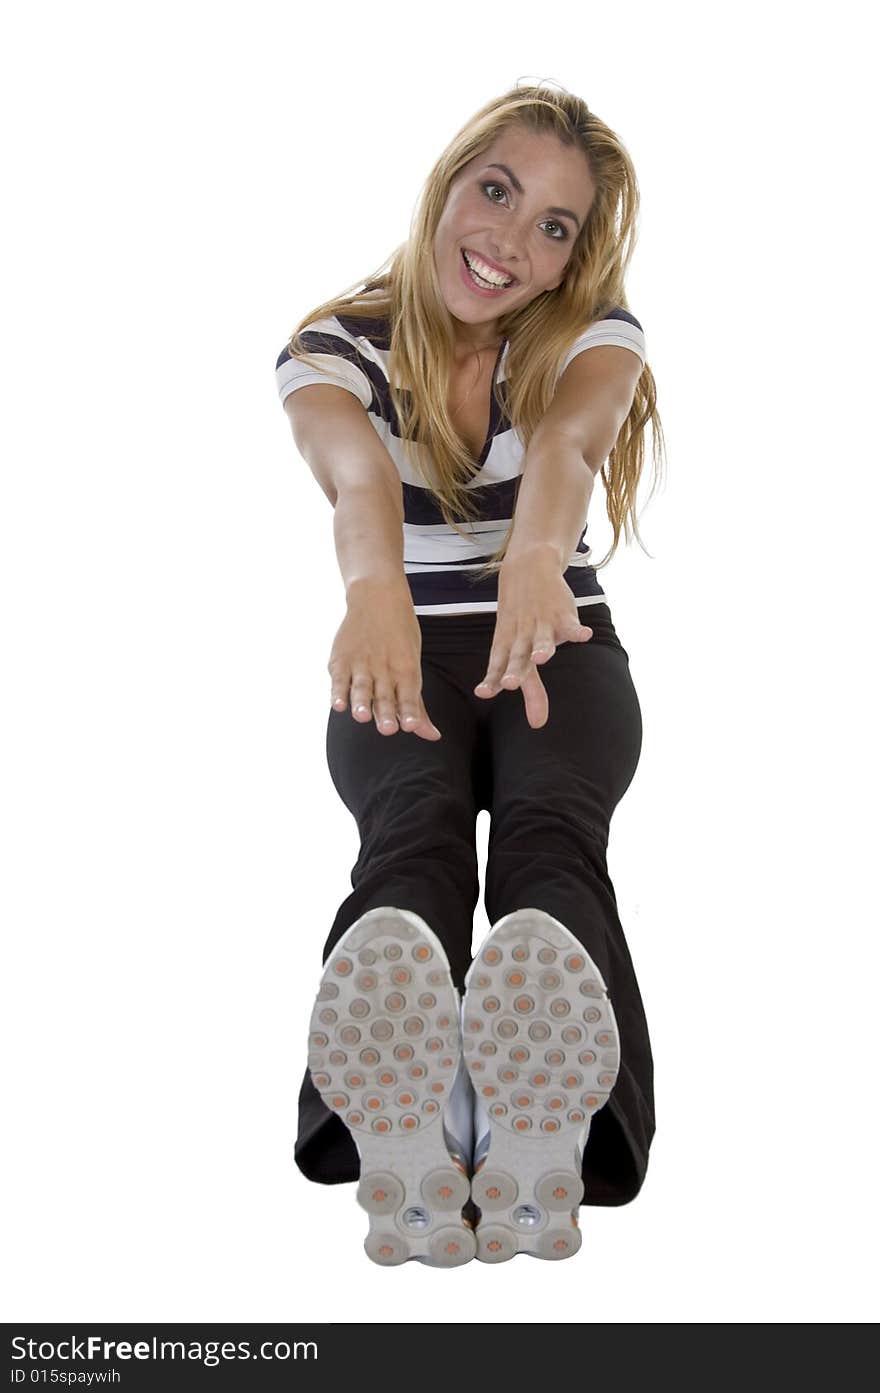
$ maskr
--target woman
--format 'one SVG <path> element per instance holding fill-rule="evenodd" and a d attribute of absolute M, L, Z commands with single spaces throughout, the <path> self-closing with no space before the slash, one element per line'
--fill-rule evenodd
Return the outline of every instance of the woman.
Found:
<path fill-rule="evenodd" d="M 324 971 L 312 1017 L 295 1158 L 304 1175 L 325 1184 L 360 1179 L 358 1201 L 371 1215 L 366 1253 L 379 1264 L 498 1262 L 521 1252 L 555 1260 L 579 1250 L 578 1206 L 626 1204 L 641 1189 L 654 1130 L 653 1063 L 645 1014 L 605 861 L 610 818 L 638 766 L 642 735 L 640 704 L 583 533 L 595 477 L 601 470 L 616 549 L 622 526 L 629 540 L 648 418 L 653 423 L 656 470 L 661 429 L 641 325 L 626 307 L 624 276 L 633 248 L 639 190 L 622 142 L 576 96 L 541 86 L 516 87 L 480 110 L 452 141 L 429 175 L 409 239 L 394 255 L 389 268 L 306 316 L 277 360 L 275 376 L 296 443 L 330 500 L 348 608 L 332 647 L 327 756 L 333 784 L 358 823 L 360 854 L 324 949 Z M 481 807 L 491 816 L 484 901 L 492 931 L 471 961 L 472 914 L 479 894 L 474 824 Z"/>

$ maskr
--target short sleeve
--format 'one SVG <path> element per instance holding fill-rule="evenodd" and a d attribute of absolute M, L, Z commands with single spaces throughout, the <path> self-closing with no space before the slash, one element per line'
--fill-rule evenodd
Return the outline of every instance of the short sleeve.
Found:
<path fill-rule="evenodd" d="M 302 347 L 314 361 L 314 366 L 291 355 L 289 345 L 285 345 L 276 362 L 276 386 L 281 403 L 292 392 L 303 386 L 315 383 L 324 383 L 340 386 L 354 394 L 368 411 L 373 401 L 373 389 L 366 369 L 365 360 L 359 349 L 358 340 L 344 329 L 335 317 L 313 322 L 306 326 L 300 336 Z"/>
<path fill-rule="evenodd" d="M 646 361 L 646 345 L 644 332 L 641 323 L 628 311 L 619 307 L 609 311 L 606 317 L 591 324 L 575 341 L 564 358 L 560 370 L 560 375 L 575 356 L 589 348 L 604 344 L 614 344 L 630 349 L 640 358 L 643 367 Z"/>

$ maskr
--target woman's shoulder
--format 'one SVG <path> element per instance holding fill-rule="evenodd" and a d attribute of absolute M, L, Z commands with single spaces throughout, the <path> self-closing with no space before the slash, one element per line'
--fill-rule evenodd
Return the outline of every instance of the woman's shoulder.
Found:
<path fill-rule="evenodd" d="M 639 330 L 643 330 L 642 324 L 630 310 L 619 305 L 615 305 L 603 313 L 600 320 L 595 322 L 601 322 L 602 319 L 615 320 L 620 320 L 630 324 Z"/>
<path fill-rule="evenodd" d="M 386 291 L 363 291 L 350 306 L 343 306 L 336 315 L 337 321 L 343 329 L 357 339 L 366 340 L 370 346 L 383 351 L 390 351 L 392 322 Z M 349 312 L 356 307 L 357 313 Z"/>
<path fill-rule="evenodd" d="M 560 375 L 576 355 L 588 349 L 602 345 L 615 345 L 625 347 L 636 353 L 644 366 L 647 356 L 647 346 L 643 325 L 630 310 L 619 305 L 612 305 L 603 309 L 576 335 L 562 361 L 559 371 Z"/>

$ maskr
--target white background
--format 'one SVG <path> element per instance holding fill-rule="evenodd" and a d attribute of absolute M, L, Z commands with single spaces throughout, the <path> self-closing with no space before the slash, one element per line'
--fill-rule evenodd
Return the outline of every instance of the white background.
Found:
<path fill-rule="evenodd" d="M 875 579 L 877 228 L 868 218 L 877 165 L 867 6 L 848 4 L 488 6 L 205 4 L 20 6 L 5 27 L 0 88 L 4 129 L 2 610 L 4 995 L 6 1320 L 866 1321 L 876 1319 L 877 1016 Z M 303 313 L 380 265 L 402 240 L 428 168 L 473 110 L 527 75 L 577 90 L 627 144 L 639 176 L 643 212 L 627 298 L 645 330 L 668 448 L 668 481 L 639 517 L 649 557 L 634 543 L 600 573 L 643 707 L 642 764 L 614 819 L 608 860 L 652 1031 L 658 1126 L 643 1192 L 627 1207 L 580 1209 L 585 1248 L 573 1262 L 378 1270 L 361 1251 L 367 1223 L 350 1187 L 310 1184 L 292 1163 L 297 1098 L 321 949 L 357 856 L 356 826 L 332 787 L 324 756 L 330 644 L 343 612 L 329 505 L 294 446 L 274 385 L 275 358 Z M 601 486 L 592 499 L 589 534 L 599 559 L 609 535 Z M 489 822 L 480 814 L 481 867 Z"/>

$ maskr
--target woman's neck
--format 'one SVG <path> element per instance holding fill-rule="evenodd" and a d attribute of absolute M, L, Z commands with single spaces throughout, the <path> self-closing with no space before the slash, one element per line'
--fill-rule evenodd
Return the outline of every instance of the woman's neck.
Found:
<path fill-rule="evenodd" d="M 455 361 L 458 366 L 463 366 L 476 356 L 483 363 L 486 354 L 492 353 L 496 354 L 504 341 L 503 337 L 496 335 L 493 339 L 482 342 L 474 342 L 470 340 L 457 339 L 453 349 Z"/>

